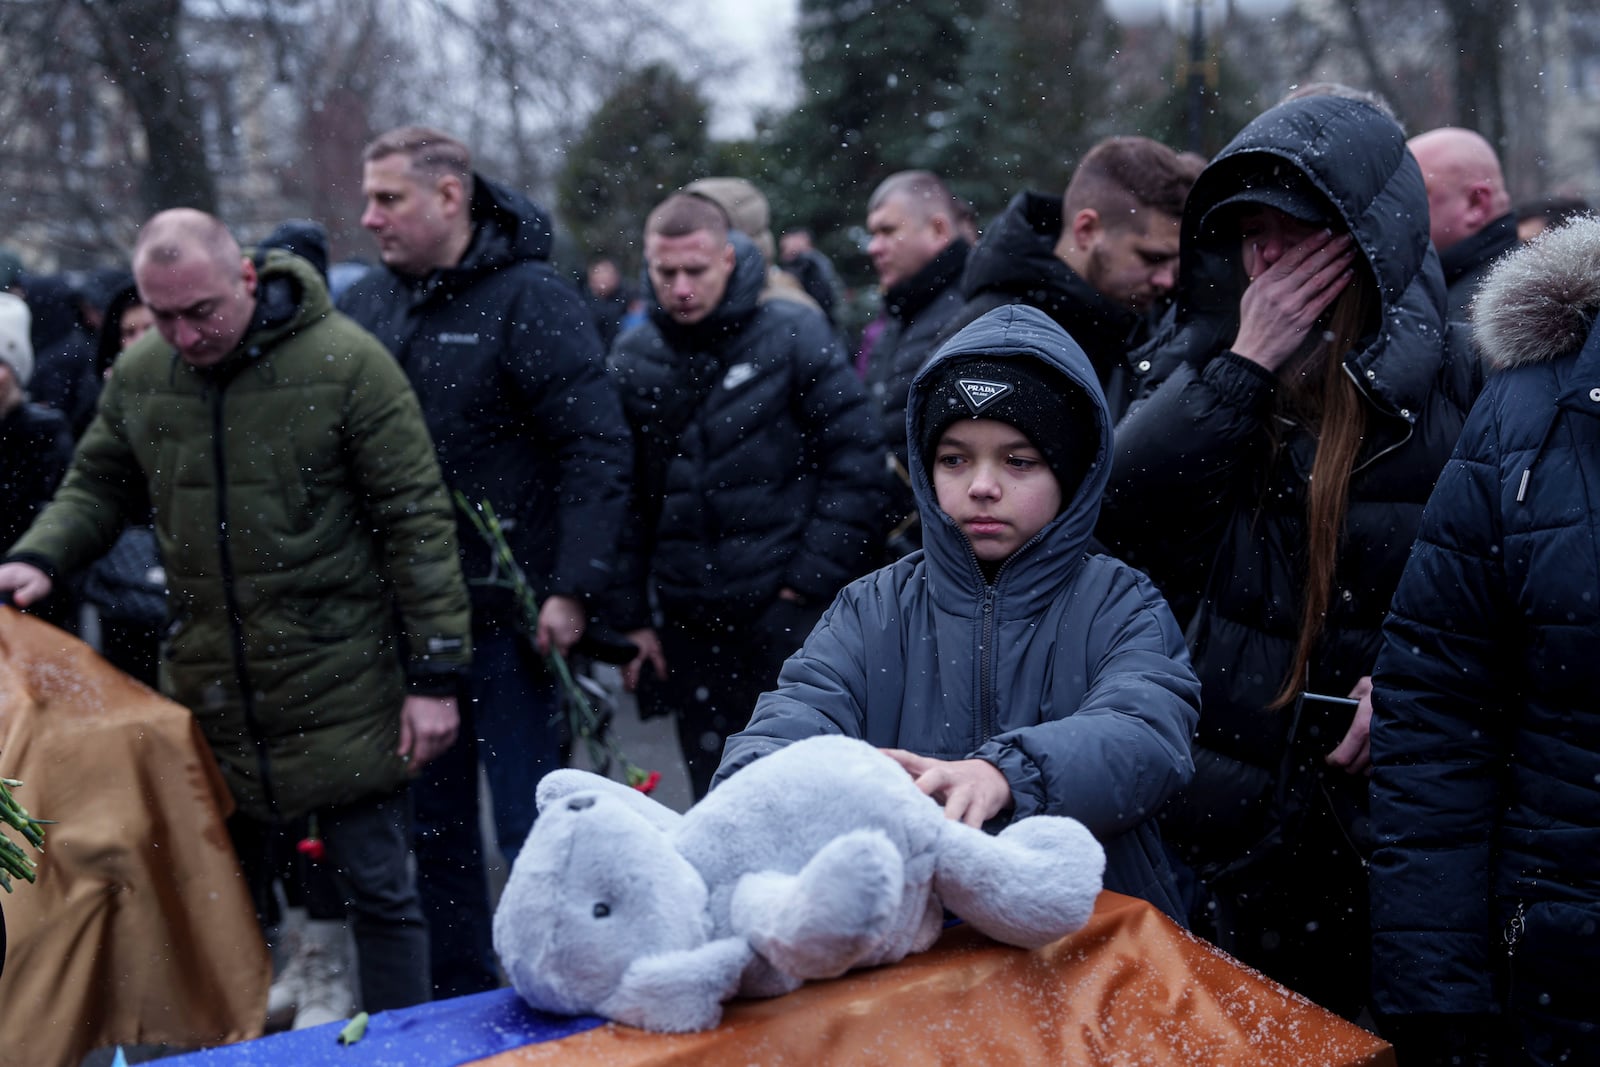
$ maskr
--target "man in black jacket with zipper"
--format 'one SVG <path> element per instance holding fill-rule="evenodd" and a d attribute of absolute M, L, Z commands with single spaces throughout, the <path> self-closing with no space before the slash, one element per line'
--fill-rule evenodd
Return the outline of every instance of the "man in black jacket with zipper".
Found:
<path fill-rule="evenodd" d="M 890 521 L 896 532 L 906 531 L 890 548 L 897 555 L 917 547 L 921 539 L 904 523 L 917 513 L 906 475 L 906 408 L 911 380 L 933 352 L 935 339 L 962 308 L 961 278 L 970 247 L 960 233 L 962 205 L 936 173 L 915 170 L 895 173 L 881 182 L 869 200 L 866 221 L 870 238 L 867 249 L 878 277 L 887 325 L 873 349 L 866 377 L 868 388 L 880 406 L 888 449 L 898 464 L 891 488 Z"/>
<path fill-rule="evenodd" d="M 1147 339 L 1152 316 L 1177 282 L 1180 220 L 1186 197 L 1204 162 L 1148 138 L 1123 136 L 1099 141 L 1080 161 L 1062 197 L 1021 191 L 989 226 L 967 260 L 961 288 L 968 301 L 943 330 L 939 343 L 993 308 L 1021 302 L 1040 309 L 1062 326 L 1089 354 L 1116 423 L 1134 398 L 1142 368 L 1130 367 L 1127 355 Z"/>
<path fill-rule="evenodd" d="M 645 224 L 645 257 L 657 301 L 647 323 L 619 337 L 609 361 L 637 444 L 634 497 L 611 610 L 642 651 L 625 675 L 632 688 L 647 661 L 655 668 L 640 693 L 645 713 L 673 714 L 696 797 L 707 792 L 728 735 L 746 725 L 758 696 L 775 683 L 780 665 L 800 645 L 840 587 L 871 568 L 883 515 L 884 453 L 876 412 L 820 312 L 791 301 L 759 301 L 767 270 L 758 246 L 731 228 L 726 212 L 710 197 L 680 192 L 656 207 Z"/>
<path fill-rule="evenodd" d="M 404 126 L 378 137 L 364 150 L 364 226 L 374 234 L 383 263 L 344 294 L 340 308 L 384 342 L 404 368 L 419 398 L 448 484 L 474 506 L 491 503 L 514 555 L 541 603 L 535 634 L 521 633 L 517 606 L 507 590 L 485 582 L 506 578 L 470 521 L 459 521 L 463 569 L 471 588 L 476 656 L 462 709 L 461 742 L 420 781 L 415 789 L 419 878 L 433 930 L 435 988 L 441 997 L 494 988 L 488 894 L 477 834 L 477 763 L 480 755 L 488 773 L 500 848 L 510 863 L 535 818 L 534 785 L 544 772 L 561 765 L 556 691 L 535 652 L 568 651 L 587 627 L 587 598 L 609 586 L 632 460 L 631 440 L 615 392 L 605 376 L 602 345 L 581 295 L 549 266 L 552 229 L 548 218 L 524 196 L 475 174 L 465 145 L 439 130 Z"/>

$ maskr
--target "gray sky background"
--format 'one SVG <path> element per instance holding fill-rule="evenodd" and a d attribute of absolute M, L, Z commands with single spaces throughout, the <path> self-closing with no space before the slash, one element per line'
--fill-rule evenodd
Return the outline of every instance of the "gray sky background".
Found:
<path fill-rule="evenodd" d="M 798 90 L 793 39 L 798 0 L 659 0 L 665 9 L 682 17 L 684 30 L 723 55 L 740 62 L 739 72 L 731 78 L 706 78 L 701 87 L 711 105 L 712 135 L 720 139 L 750 135 L 755 114 L 763 108 L 791 104 Z M 698 77 L 695 71 L 685 73 Z"/>

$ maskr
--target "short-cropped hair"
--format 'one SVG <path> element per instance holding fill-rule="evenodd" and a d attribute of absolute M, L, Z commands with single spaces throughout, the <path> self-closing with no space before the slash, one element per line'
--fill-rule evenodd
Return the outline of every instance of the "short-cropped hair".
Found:
<path fill-rule="evenodd" d="M 389 131 L 372 140 L 364 149 L 362 157 L 364 163 L 371 163 L 396 155 L 405 155 L 414 173 L 434 178 L 450 175 L 460 178 L 469 195 L 472 189 L 472 162 L 470 150 L 461 141 L 439 130 L 422 126 L 403 126 Z"/>
<path fill-rule="evenodd" d="M 1117 136 L 1100 141 L 1082 158 L 1063 196 L 1063 217 L 1069 220 L 1085 207 L 1097 211 L 1104 225 L 1112 227 L 1132 223 L 1138 212 L 1149 209 L 1174 217 L 1181 217 L 1186 198 L 1199 172 L 1196 161 L 1151 138 L 1136 136 Z"/>
<path fill-rule="evenodd" d="M 645 233 L 671 238 L 682 237 L 701 231 L 708 231 L 720 242 L 726 242 L 731 225 L 727 212 L 716 202 L 705 195 L 679 192 L 670 196 L 650 212 L 645 224 Z"/>
<path fill-rule="evenodd" d="M 924 219 L 943 214 L 954 224 L 959 222 L 963 214 L 963 205 L 938 175 L 928 170 L 909 170 L 895 173 L 884 179 L 872 193 L 867 206 L 868 215 L 877 210 L 892 197 L 901 196 L 914 213 Z"/>

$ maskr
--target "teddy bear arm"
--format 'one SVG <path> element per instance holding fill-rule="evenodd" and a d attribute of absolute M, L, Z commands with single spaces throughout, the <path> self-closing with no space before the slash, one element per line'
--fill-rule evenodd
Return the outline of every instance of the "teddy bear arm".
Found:
<path fill-rule="evenodd" d="M 1081 928 L 1088 921 L 1101 888 L 1105 861 L 1103 848 L 1082 824 L 1071 818 L 1038 815 L 1014 822 L 996 837 L 957 822 L 947 821 L 942 828 L 933 890 L 948 909 L 991 938 L 1019 947 L 1039 948 Z"/>
<path fill-rule="evenodd" d="M 599 1007 L 598 1014 L 640 1028 L 660 1032 L 688 1032 L 713 1028 L 721 1020 L 722 1002 L 737 993 L 743 973 L 753 959 L 750 945 L 741 938 L 733 937 L 712 941 L 693 949 L 662 953 L 633 961 L 625 971 L 617 986 Z"/>
<path fill-rule="evenodd" d="M 904 861 L 898 848 L 880 831 L 857 831 L 835 838 L 816 853 L 796 875 L 770 871 L 748 873 L 739 880 L 730 903 L 730 923 L 735 932 L 748 939 L 755 952 L 781 973 L 804 979 L 836 977 L 874 954 L 896 920 L 905 886 Z"/>

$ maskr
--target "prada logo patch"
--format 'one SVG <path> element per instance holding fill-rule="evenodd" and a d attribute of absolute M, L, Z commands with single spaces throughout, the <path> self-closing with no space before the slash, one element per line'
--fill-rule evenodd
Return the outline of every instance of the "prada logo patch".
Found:
<path fill-rule="evenodd" d="M 976 379 L 957 379 L 958 391 L 974 414 L 981 412 L 987 405 L 1009 394 L 1014 389 L 1010 384 Z"/>

